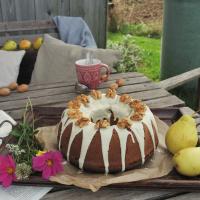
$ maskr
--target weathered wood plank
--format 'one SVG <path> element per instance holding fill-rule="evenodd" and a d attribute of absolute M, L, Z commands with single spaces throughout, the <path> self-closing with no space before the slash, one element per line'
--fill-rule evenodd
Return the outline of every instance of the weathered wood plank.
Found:
<path fill-rule="evenodd" d="M 138 99 L 145 101 L 155 99 L 164 97 L 169 96 L 171 96 L 171 94 L 165 90 L 161 89 L 153 89 L 155 90 L 143 91 L 131 93 L 129 93 L 133 98 Z"/>
<path fill-rule="evenodd" d="M 0 2 L 0 22 L 4 21 L 3 20 L 2 10 L 1 1 Z"/>
<path fill-rule="evenodd" d="M 98 43 L 100 47 L 104 48 L 106 47 L 107 37 L 107 20 L 102 21 L 102 16 L 106 16 L 107 19 L 107 15 L 108 11 L 107 13 L 108 0 L 102 0 L 98 2 L 101 2 L 99 6 L 99 9 L 101 12 L 98 17 L 99 27 Z"/>
<path fill-rule="evenodd" d="M 76 188 L 78 189 L 73 189 L 52 193 L 46 195 L 46 196 L 41 199 L 44 200 L 54 200 L 55 198 L 61 200 L 71 199 L 75 200 L 79 200 L 81 196 L 81 200 L 89 200 L 87 199 L 97 200 L 101 199 L 102 200 L 126 200 L 124 199 L 131 200 L 135 200 L 154 199 L 162 197 L 164 197 L 163 198 L 171 196 L 173 194 L 174 196 L 174 193 L 165 191 L 146 191 L 148 192 L 143 191 L 126 189 L 103 189 L 97 192 L 93 193 L 91 191 L 87 190 L 80 189 Z"/>
<path fill-rule="evenodd" d="M 74 86 L 76 80 L 69 80 L 71 81 L 61 82 L 54 83 L 48 84 L 39 84 L 41 85 L 35 84 L 31 84 L 30 86 L 30 90 L 44 89 L 49 88 L 65 87 Z M 131 77 L 124 78 L 126 86 L 127 85 L 131 85 L 135 84 L 151 82 L 147 77 L 141 76 Z M 98 89 L 99 89 L 111 86 L 110 85 L 110 84 L 115 83 L 116 79 L 112 75 L 108 81 L 101 84 Z"/>
<path fill-rule="evenodd" d="M 183 101 L 177 97 L 173 95 L 172 97 L 172 95 L 167 97 L 150 100 L 144 101 L 150 108 L 163 108 L 173 106 L 183 106 L 185 105 L 184 101 Z"/>
<path fill-rule="evenodd" d="M 35 20 L 35 6 L 34 1 L 20 0 L 13 0 L 15 1 L 16 15 L 16 19 L 17 21 L 30 20 Z"/>
<path fill-rule="evenodd" d="M 171 198 L 168 200 L 199 200 L 199 193 L 187 193 L 189 194 L 180 195 L 176 197 Z"/>
<path fill-rule="evenodd" d="M 19 93 L 15 91 L 12 92 L 10 96 L 4 97 L 0 97 L 0 102 L 11 101 L 12 101 L 14 97 L 15 100 L 25 99 L 28 95 L 30 98 L 42 96 L 53 95 L 68 93 L 75 93 L 74 85 L 73 84 L 69 85 L 66 83 L 61 82 L 61 83 L 47 85 L 35 86 L 30 86 L 29 91 L 28 93 Z M 135 78 L 130 78 L 126 80 L 126 86 L 129 85 L 132 87 L 134 85 L 138 86 L 138 84 L 147 83 L 151 81 L 145 77 L 139 77 Z M 104 84 L 101 85 L 100 89 L 104 89 L 108 88 L 110 84 L 114 82 L 115 81 L 109 81 Z M 165 90 L 161 90 L 163 91 L 167 93 Z M 159 95 L 158 91 L 156 95 Z M 151 96 L 150 93 L 149 96 Z M 131 89 L 130 91 L 132 91 Z"/>
<path fill-rule="evenodd" d="M 79 16 L 83 18 L 87 23 L 91 30 L 97 43 L 98 47 L 103 48 L 107 47 L 106 46 L 106 24 L 107 20 L 105 20 L 107 15 L 107 0 L 96 1 L 92 0 L 81 0 L 83 1 L 77 0 L 70 0 L 70 15 L 73 16 Z M 102 35 L 102 36 L 99 35 L 103 34 Z"/>
<path fill-rule="evenodd" d="M 36 16 L 36 20 L 46 19 L 50 19 L 53 16 L 58 15 L 58 1 L 52 0 L 35 0 L 35 4 Z"/>
<path fill-rule="evenodd" d="M 68 16 L 70 15 L 70 0 L 59 0 L 58 3 L 58 11 L 59 15 Z"/>
<path fill-rule="evenodd" d="M 110 78 L 115 79 L 121 79 L 125 78 L 134 77 L 145 76 L 141 73 L 137 72 L 128 72 L 126 73 L 121 73 L 111 74 Z"/>
<path fill-rule="evenodd" d="M 9 22 L 4 22 L 0 23 L 0 33 L 7 33 L 20 31 L 24 31 L 41 30 L 50 29 L 52 30 L 47 32 L 57 32 L 56 27 L 52 20 L 41 20 L 37 21 L 29 20 L 28 21 L 24 21 L 16 22 L 15 21 Z"/>
<path fill-rule="evenodd" d="M 41 90 L 37 95 L 38 96 L 31 99 L 33 104 L 34 105 L 43 105 L 54 104 L 62 102 L 66 102 L 78 95 L 72 91 L 74 91 L 73 87 L 69 87 L 65 89 L 67 93 L 63 93 L 55 95 L 51 95 L 51 93 L 48 93 L 48 95 L 45 95 L 45 90 Z M 119 88 L 118 91 L 119 94 L 130 93 L 142 91 L 146 91 L 154 89 L 157 89 L 157 86 L 155 84 L 151 83 L 144 83 L 142 84 L 138 84 L 130 86 L 124 86 Z M 27 99 L 24 99 L 20 100 L 14 100 L 5 102 L 1 102 L 0 107 L 4 110 L 9 110 L 23 108 L 26 103 Z M 27 98 L 32 94 L 30 92 L 26 92 Z M 102 89 L 103 92 L 108 89 Z"/>
<path fill-rule="evenodd" d="M 84 5 L 85 7 L 84 0 L 83 1 L 77 0 L 70 0 L 70 16 L 80 16 L 84 18 L 85 16 L 85 11 L 83 6 L 81 5 Z"/>
<path fill-rule="evenodd" d="M 175 88 L 188 82 L 195 79 L 200 77 L 200 67 L 195 69 L 184 73 L 167 79 L 162 81 L 159 83 L 157 84 L 161 87 L 167 90 L 169 90 Z"/>
<path fill-rule="evenodd" d="M 16 12 L 15 5 L 15 1 L 11 0 L 0 0 L 1 1 L 1 5 L 2 15 L 3 21 L 12 21 L 16 20 Z"/>

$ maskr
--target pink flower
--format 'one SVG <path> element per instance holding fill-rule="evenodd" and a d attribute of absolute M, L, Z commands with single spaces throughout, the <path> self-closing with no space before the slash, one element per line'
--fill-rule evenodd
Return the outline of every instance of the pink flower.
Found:
<path fill-rule="evenodd" d="M 14 182 L 16 179 L 15 170 L 16 166 L 12 156 L 10 155 L 6 155 L 8 156 L 0 156 L 0 181 L 4 187 L 7 187 L 11 185 L 13 180 Z"/>
<path fill-rule="evenodd" d="M 52 151 L 44 153 L 43 154 L 39 156 L 33 157 L 32 162 L 32 168 L 36 171 L 41 171 L 42 173 L 42 177 L 45 179 L 49 179 L 50 176 L 53 176 L 60 172 L 64 171 L 63 170 L 62 159 L 63 161 L 62 154 L 58 151 Z"/>

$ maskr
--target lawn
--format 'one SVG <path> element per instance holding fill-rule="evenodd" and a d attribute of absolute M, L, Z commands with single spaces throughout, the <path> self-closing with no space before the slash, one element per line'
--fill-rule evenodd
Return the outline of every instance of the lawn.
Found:
<path fill-rule="evenodd" d="M 139 36 L 131 36 L 131 40 L 134 40 L 136 45 L 141 49 L 142 55 L 142 61 L 141 65 L 137 68 L 137 71 L 142 73 L 144 74 L 151 79 L 155 81 L 159 81 L 160 69 L 160 56 L 161 44 L 161 40 L 147 37 Z M 125 36 L 121 33 L 110 33 L 109 31 L 108 36 L 108 40 L 110 40 L 113 42 L 119 42 L 123 40 L 123 36 Z"/>

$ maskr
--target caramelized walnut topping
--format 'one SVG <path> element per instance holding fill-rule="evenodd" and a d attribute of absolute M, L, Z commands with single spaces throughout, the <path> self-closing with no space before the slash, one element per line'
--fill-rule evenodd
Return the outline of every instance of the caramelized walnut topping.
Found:
<path fill-rule="evenodd" d="M 117 82 L 115 83 L 117 83 L 119 87 L 123 86 L 125 84 L 125 80 L 123 79 L 119 79 L 115 81 Z"/>
<path fill-rule="evenodd" d="M 95 127 L 98 128 L 108 128 L 106 127 L 110 126 L 110 124 L 108 120 L 106 119 L 102 119 L 104 120 L 98 120 L 96 123 Z"/>
<path fill-rule="evenodd" d="M 129 104 L 131 102 L 132 98 L 127 94 L 123 94 L 120 98 L 120 101 L 126 104 Z"/>
<path fill-rule="evenodd" d="M 116 90 L 118 88 L 118 84 L 116 83 L 112 83 L 109 88 L 113 90 Z"/>
<path fill-rule="evenodd" d="M 106 97 L 111 98 L 115 98 L 116 94 L 116 91 L 113 89 L 111 89 L 109 88 L 106 93 Z"/>
<path fill-rule="evenodd" d="M 77 95 L 76 100 L 77 100 L 84 104 L 85 106 L 88 102 L 89 104 L 89 100 L 88 96 L 87 96 L 83 94 L 82 94 L 78 96 Z"/>
<path fill-rule="evenodd" d="M 102 95 L 101 91 L 96 90 L 92 90 L 90 94 L 95 100 L 100 99 L 101 99 Z"/>
<path fill-rule="evenodd" d="M 72 109 L 79 109 L 81 105 L 80 101 L 76 100 L 71 100 L 73 101 L 69 101 L 67 104 L 67 108 Z"/>
<path fill-rule="evenodd" d="M 130 128 L 131 126 L 131 125 L 127 119 L 120 119 L 117 124 L 118 127 L 121 128 Z"/>
<path fill-rule="evenodd" d="M 139 100 L 135 99 L 133 100 L 129 103 L 130 107 L 135 109 L 137 107 L 141 105 L 143 103 Z"/>
<path fill-rule="evenodd" d="M 146 110 L 146 105 L 142 103 L 141 105 L 135 108 L 135 112 L 137 112 L 141 114 L 144 114 Z"/>
<path fill-rule="evenodd" d="M 76 125 L 80 127 L 81 128 L 82 128 L 87 125 L 89 124 L 90 120 L 90 119 L 86 117 L 82 117 L 80 118 L 76 121 Z"/>
<path fill-rule="evenodd" d="M 78 118 L 76 119 L 78 119 L 82 117 L 82 113 L 77 109 L 70 109 L 70 111 L 69 109 L 67 113 L 69 117 L 69 118 L 74 119 Z"/>
<path fill-rule="evenodd" d="M 144 114 L 146 110 L 146 105 L 139 100 L 134 100 L 132 101 L 131 101 L 129 105 L 131 105 L 129 106 L 135 110 L 135 112 L 142 114 Z"/>
<path fill-rule="evenodd" d="M 140 113 L 135 112 L 134 115 L 133 115 L 129 118 L 134 121 L 141 121 L 142 120 L 144 115 Z"/>

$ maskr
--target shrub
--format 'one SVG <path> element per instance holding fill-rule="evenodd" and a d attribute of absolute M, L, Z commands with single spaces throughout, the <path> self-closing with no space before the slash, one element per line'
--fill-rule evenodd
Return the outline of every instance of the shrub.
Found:
<path fill-rule="evenodd" d="M 121 42 L 114 42 L 108 41 L 107 47 L 113 49 L 118 49 L 121 53 L 121 60 L 117 63 L 115 64 L 114 68 L 119 72 L 125 72 L 136 71 L 136 69 L 139 65 L 141 61 L 141 52 L 138 46 L 135 44 L 133 39 L 129 39 L 132 37 L 129 35 L 125 36 Z"/>
<path fill-rule="evenodd" d="M 141 24 L 121 24 L 119 27 L 119 32 L 121 32 L 123 34 L 127 34 L 139 36 L 156 37 L 161 37 L 161 24 L 159 23 L 152 23 L 148 25 L 144 23 L 139 23 Z"/>

